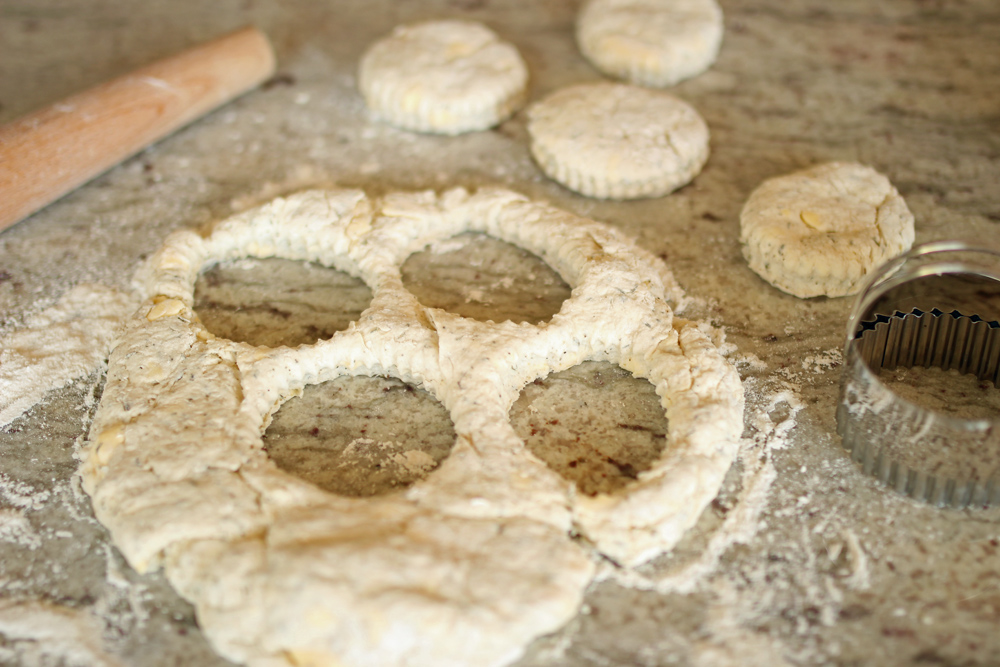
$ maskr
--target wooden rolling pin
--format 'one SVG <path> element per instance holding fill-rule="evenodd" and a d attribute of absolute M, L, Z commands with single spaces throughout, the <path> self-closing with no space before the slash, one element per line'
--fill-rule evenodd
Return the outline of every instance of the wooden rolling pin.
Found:
<path fill-rule="evenodd" d="M 151 64 L 73 96 L 0 127 L 0 231 L 8 227 L 175 130 L 261 83 L 274 73 L 275 59 L 267 38 L 255 28 L 246 28 Z"/>

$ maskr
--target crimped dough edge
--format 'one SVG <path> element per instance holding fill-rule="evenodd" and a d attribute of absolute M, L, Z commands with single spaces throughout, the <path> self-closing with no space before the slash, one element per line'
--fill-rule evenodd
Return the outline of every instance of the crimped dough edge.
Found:
<path fill-rule="evenodd" d="M 909 249 L 915 240 L 914 219 L 903 198 L 885 176 L 864 165 L 846 162 L 830 162 L 769 179 L 752 192 L 741 212 L 741 238 L 742 252 L 751 269 L 770 284 L 787 293 L 802 298 L 821 296 L 838 297 L 856 294 L 862 289 L 873 270 Z M 868 178 L 873 186 L 884 190 L 884 199 L 874 207 L 873 226 L 847 232 L 815 232 L 803 228 L 790 235 L 782 235 L 775 220 L 779 209 L 808 209 L 812 199 L 795 195 L 796 184 L 812 181 L 807 187 L 816 187 L 816 183 L 837 180 L 838 174 L 847 172 L 855 178 Z"/>
<path fill-rule="evenodd" d="M 581 52 L 592 65 L 606 75 L 640 85 L 654 87 L 668 87 L 705 72 L 717 60 L 724 34 L 723 12 L 715 0 L 700 0 L 696 2 L 700 15 L 679 34 L 667 35 L 651 42 L 640 38 L 635 33 L 642 30 L 641 24 L 629 31 L 627 13 L 629 6 L 644 6 L 654 13 L 661 13 L 666 20 L 675 10 L 669 1 L 653 0 L 626 2 L 619 0 L 589 0 L 579 12 L 576 24 L 576 41 Z"/>
<path fill-rule="evenodd" d="M 694 107 L 683 100 L 665 93 L 617 83 L 599 82 L 580 84 L 559 90 L 534 105 L 529 112 L 530 151 L 537 164 L 547 176 L 569 189 L 585 196 L 602 199 L 638 199 L 664 196 L 689 183 L 701 172 L 709 157 L 709 129 Z M 625 136 L 619 139 L 605 141 L 605 146 L 587 155 L 590 144 L 616 128 L 617 121 L 613 113 L 593 120 L 580 137 L 566 135 L 567 125 L 558 121 L 571 114 L 585 112 L 584 103 L 604 94 L 611 95 L 629 95 L 650 103 L 648 127 L 654 127 L 663 120 L 654 105 L 670 105 L 674 113 L 683 117 L 686 126 L 681 130 L 689 135 L 679 148 L 674 147 L 675 141 L 668 140 L 672 154 L 664 154 L 663 147 L 641 145 L 642 137 Z M 646 161 L 643 168 L 611 168 L 608 163 L 620 163 L 629 160 L 638 163 Z M 660 164 L 647 164 L 657 150 L 665 157 Z M 662 127 L 662 135 L 670 137 L 670 127 Z"/>
<path fill-rule="evenodd" d="M 507 119 L 523 106 L 527 98 L 528 70 L 516 47 L 501 40 L 492 30 L 481 24 L 469 21 L 450 20 L 426 22 L 398 27 L 391 35 L 374 43 L 361 58 L 358 73 L 358 87 L 367 105 L 378 118 L 397 127 L 413 131 L 453 136 L 467 132 L 485 130 L 495 126 Z M 456 63 L 447 65 L 436 63 L 435 71 L 424 73 L 407 71 L 408 62 L 393 62 L 397 41 L 408 35 L 449 28 L 459 36 L 469 32 L 471 38 L 488 36 L 487 47 L 491 49 L 493 61 L 505 64 L 507 69 L 480 72 L 472 86 L 448 85 L 448 75 L 459 77 L 466 68 L 477 66 L 459 58 Z M 440 77 L 437 82 L 428 80 L 428 76 Z M 445 45 L 431 44 L 437 48 Z"/>

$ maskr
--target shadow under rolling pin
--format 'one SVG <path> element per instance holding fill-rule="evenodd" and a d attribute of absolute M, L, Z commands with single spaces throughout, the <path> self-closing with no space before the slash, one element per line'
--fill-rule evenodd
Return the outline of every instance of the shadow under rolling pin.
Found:
<path fill-rule="evenodd" d="M 273 74 L 276 60 L 267 38 L 256 28 L 245 28 L 136 70 L 10 122 L 0 128 L 0 232 L 172 132 L 263 82 Z"/>

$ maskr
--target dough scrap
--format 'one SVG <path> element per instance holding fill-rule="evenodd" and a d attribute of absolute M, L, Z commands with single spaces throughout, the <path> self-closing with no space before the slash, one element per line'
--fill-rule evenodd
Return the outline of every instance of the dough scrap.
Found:
<path fill-rule="evenodd" d="M 855 163 L 831 162 L 765 181 L 749 197 L 741 212 L 741 244 L 750 268 L 772 285 L 792 295 L 803 298 L 825 295 L 835 297 L 858 293 L 874 269 L 909 249 L 914 242 L 914 219 L 905 202 L 887 178 L 870 167 Z"/>
<path fill-rule="evenodd" d="M 81 476 L 99 517 L 128 561 L 140 571 L 161 566 L 172 585 L 196 607 L 200 624 L 219 653 L 232 660 L 255 665 L 414 665 L 498 667 L 518 659 L 531 639 L 558 629 L 576 614 L 595 569 L 593 554 L 569 535 L 583 532 L 596 552 L 629 567 L 670 550 L 716 494 L 735 455 L 742 430 L 743 392 L 739 377 L 699 324 L 674 318 L 669 304 L 684 296 L 666 266 L 613 229 L 505 190 L 396 193 L 374 200 L 357 190 L 307 190 L 219 222 L 207 237 L 188 230 L 172 234 L 137 277 L 145 300 L 125 325 L 110 357 L 107 383 L 83 455 Z M 388 375 L 423 387 L 449 410 L 457 437 L 451 454 L 431 474 L 399 493 L 363 498 L 332 495 L 278 468 L 265 454 L 261 436 L 275 410 L 304 387 L 345 375 Z M 668 442 L 659 460 L 634 483 L 611 494 L 586 497 L 529 452 L 508 421 L 509 409 L 527 383 L 588 360 L 610 361 L 654 384 L 669 422 Z M 372 303 L 349 328 L 312 345 L 268 348 L 207 336 L 193 309 L 193 286 L 202 267 L 245 256 L 306 260 L 337 268 L 363 279 L 373 289 Z M 411 253 L 469 230 L 522 246 L 545 260 L 575 289 L 558 314 L 541 325 L 481 322 L 423 306 L 401 286 L 400 266 Z M 184 306 L 159 308 L 171 299 Z"/>
<path fill-rule="evenodd" d="M 577 43 L 584 56 L 598 69 L 607 75 L 641 85 L 656 87 L 667 87 L 704 72 L 716 60 L 723 37 L 723 12 L 715 0 L 589 0 L 578 14 L 576 30 Z"/>
<path fill-rule="evenodd" d="M 538 164 L 547 175 L 568 188 L 586 196 L 605 199 L 630 199 L 665 195 L 691 181 L 701 170 L 709 156 L 709 130 L 701 116 L 687 103 L 666 93 L 623 84 L 601 82 L 572 86 L 559 90 L 530 108 L 528 129 L 531 139 L 531 152 Z"/>
<path fill-rule="evenodd" d="M 449 135 L 487 129 L 500 123 L 522 106 L 526 98 L 528 75 L 526 65 L 515 47 L 503 41 L 486 26 L 472 21 L 442 20 L 397 27 L 391 35 L 373 44 L 361 58 L 358 78 L 359 88 L 369 108 L 387 122 L 404 129 Z"/>

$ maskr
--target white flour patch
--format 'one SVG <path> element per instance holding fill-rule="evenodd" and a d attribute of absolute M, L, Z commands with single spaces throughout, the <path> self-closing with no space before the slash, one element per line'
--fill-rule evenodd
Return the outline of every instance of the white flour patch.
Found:
<path fill-rule="evenodd" d="M 742 352 L 732 357 L 732 360 L 739 370 L 747 370 L 761 372 L 767 370 L 767 364 L 755 354 L 751 352 Z"/>
<path fill-rule="evenodd" d="M 427 251 L 436 254 L 445 254 L 461 250 L 468 245 L 470 241 L 470 237 L 466 236 L 456 236 L 445 239 L 437 240 L 431 243 L 427 247 Z"/>
<path fill-rule="evenodd" d="M 739 458 L 744 467 L 741 477 L 742 492 L 738 504 L 727 515 L 722 524 L 711 537 L 699 557 L 686 565 L 678 571 L 672 571 L 663 576 L 650 576 L 631 569 L 623 569 L 604 562 L 595 580 L 612 579 L 623 586 L 662 593 L 691 593 L 708 577 L 717 570 L 721 557 L 734 545 L 748 543 L 756 534 L 760 526 L 760 517 L 767 504 L 768 493 L 777 475 L 769 456 L 761 456 L 755 441 L 745 440 L 742 445 Z"/>
<path fill-rule="evenodd" d="M 817 374 L 834 369 L 842 365 L 843 361 L 842 351 L 838 348 L 833 348 L 819 354 L 806 356 L 803 360 L 801 365 L 804 370 L 812 373 Z"/>
<path fill-rule="evenodd" d="M 463 290 L 463 295 L 465 299 L 466 303 L 472 302 L 485 303 L 490 303 L 483 290 L 472 288 L 471 289 Z"/>
<path fill-rule="evenodd" d="M 749 628 L 739 612 L 747 606 L 739 591 L 726 580 L 714 582 L 715 601 L 709 608 L 705 624 L 706 638 L 693 644 L 691 664 L 701 667 L 730 667 L 735 664 L 744 667 L 786 667 L 790 664 L 784 659 L 785 648 L 775 637 L 764 635 Z"/>
<path fill-rule="evenodd" d="M 109 585 L 95 603 L 94 612 L 109 627 L 105 632 L 106 639 L 111 642 L 145 626 L 150 618 L 149 600 L 151 595 L 147 587 L 141 583 L 130 581 L 120 561 L 120 556 L 115 553 L 110 545 L 104 545 L 105 561 L 105 578 Z"/>
<path fill-rule="evenodd" d="M 0 473 L 0 497 L 9 504 L 23 510 L 37 510 L 50 499 L 52 492 L 45 490 L 37 491 L 31 486 L 22 482 L 15 480 L 4 474 Z"/>
<path fill-rule="evenodd" d="M 867 590 L 870 586 L 870 574 L 868 564 L 868 558 L 857 536 L 853 531 L 845 529 L 842 533 L 850 564 L 850 574 L 845 581 L 847 586 L 855 590 Z"/>
<path fill-rule="evenodd" d="M 0 509 L 0 541 L 17 544 L 35 551 L 41 544 L 41 538 L 21 511 L 9 509 Z"/>
<path fill-rule="evenodd" d="M 749 425 L 755 429 L 754 440 L 770 449 L 784 449 L 790 444 L 789 433 L 796 426 L 795 416 L 805 406 L 800 398 L 801 387 L 797 384 L 786 381 L 779 381 L 778 387 L 770 390 L 762 396 L 762 400 L 751 411 L 748 419 Z"/>
<path fill-rule="evenodd" d="M 392 461 L 404 469 L 409 473 L 423 473 L 432 469 L 437 465 L 435 459 L 426 453 L 420 450 L 408 450 L 404 452 L 395 454 L 391 458 Z"/>
<path fill-rule="evenodd" d="M 52 307 L 29 318 L 25 327 L 0 338 L 0 428 L 4 427 L 42 400 L 48 392 L 65 386 L 74 380 L 90 374 L 105 361 L 116 327 L 137 304 L 132 296 L 99 284 L 81 284 L 71 289 Z"/>
<path fill-rule="evenodd" d="M 58 665 L 66 667 L 120 667 L 121 663 L 103 649 L 99 640 L 101 630 L 95 619 L 83 612 L 67 607 L 54 605 L 34 600 L 0 600 L 0 636 L 3 640 L 0 644 L 0 663 L 15 665 Z"/>

